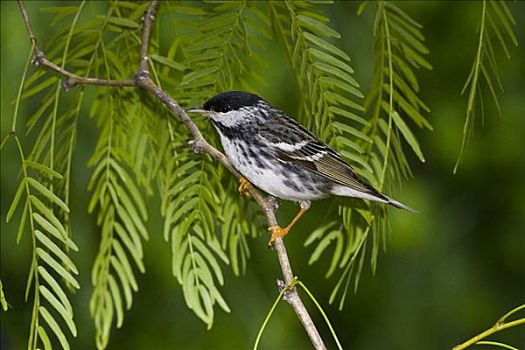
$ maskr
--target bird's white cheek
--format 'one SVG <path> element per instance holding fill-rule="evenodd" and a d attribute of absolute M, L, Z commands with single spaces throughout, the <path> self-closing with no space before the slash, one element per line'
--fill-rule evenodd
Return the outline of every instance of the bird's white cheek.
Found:
<path fill-rule="evenodd" d="M 243 120 L 242 115 L 242 111 L 229 111 L 231 112 L 224 113 L 212 112 L 214 113 L 210 115 L 211 118 L 226 127 L 231 127 L 238 126 L 239 122 Z"/>

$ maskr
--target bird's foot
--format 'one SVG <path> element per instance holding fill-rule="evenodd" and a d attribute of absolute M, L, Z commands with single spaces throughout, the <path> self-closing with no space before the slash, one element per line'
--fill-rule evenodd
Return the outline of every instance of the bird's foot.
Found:
<path fill-rule="evenodd" d="M 241 176 L 239 179 L 239 182 L 240 184 L 238 189 L 240 193 L 248 197 L 251 197 L 249 190 L 252 186 L 252 184 L 245 178 Z"/>
<path fill-rule="evenodd" d="M 289 227 L 281 228 L 283 227 L 277 226 L 272 226 L 268 228 L 268 231 L 271 231 L 272 233 L 271 237 L 268 243 L 268 247 L 273 247 L 277 238 L 281 238 L 287 235 L 289 231 Z"/>

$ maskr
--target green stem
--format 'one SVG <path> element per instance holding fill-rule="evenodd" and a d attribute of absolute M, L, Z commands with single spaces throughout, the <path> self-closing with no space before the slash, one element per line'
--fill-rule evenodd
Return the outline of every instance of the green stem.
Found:
<path fill-rule="evenodd" d="M 517 320 L 502 324 L 498 323 L 492 327 L 477 335 L 463 343 L 454 347 L 453 350 L 462 350 L 467 348 L 475 344 L 481 340 L 493 334 L 503 330 L 521 325 L 525 325 L 525 317 Z"/>
<path fill-rule="evenodd" d="M 50 142 L 50 169 L 54 170 L 54 161 L 55 137 L 56 121 L 58 114 L 58 109 L 60 94 L 62 87 L 62 82 L 59 80 L 56 87 L 55 94 L 55 100 L 52 113 L 51 139 Z M 72 23 L 67 37 L 65 46 L 62 58 L 61 68 L 64 69 L 65 67 L 68 52 L 72 36 L 81 12 L 85 4 L 84 0 L 80 5 L 76 13 Z M 51 190 L 53 190 L 53 186 L 54 185 L 50 184 Z"/>
<path fill-rule="evenodd" d="M 329 320 L 329 319 L 324 311 L 318 302 L 313 295 L 305 285 L 299 280 L 298 279 L 297 284 L 302 287 L 321 313 L 336 343 L 339 350 L 343 350 L 340 342 Z"/>
<path fill-rule="evenodd" d="M 459 155 L 458 156 L 453 172 L 456 173 L 464 151 L 469 135 L 469 130 L 473 113 L 473 107 L 477 89 L 478 87 L 478 80 L 479 74 L 482 64 L 483 43 L 484 39 L 485 31 L 486 4 L 486 0 L 483 0 L 482 12 L 478 48 L 473 67 L 473 75 L 469 75 L 465 89 L 470 79 L 470 88 L 468 102 L 467 100 L 466 118 L 463 130 L 463 137 Z"/>
<path fill-rule="evenodd" d="M 16 130 L 16 125 L 21 98 L 22 92 L 26 78 L 28 70 L 29 65 L 31 62 L 35 49 L 35 43 L 33 42 L 31 46 L 31 49 L 28 57 L 25 64 L 23 72 L 22 79 L 19 86 L 14 112 L 13 118 L 13 122 L 11 130 L 14 133 Z"/>
<path fill-rule="evenodd" d="M 505 320 L 513 314 L 521 310 L 525 309 L 525 304 L 523 304 L 515 308 L 508 312 L 500 318 L 497 322 L 497 324 L 505 323 L 504 322 Z"/>
<path fill-rule="evenodd" d="M 336 289 L 338 289 L 340 284 L 347 275 L 344 289 L 339 305 L 339 310 L 342 310 L 344 302 L 348 290 L 351 274 L 352 276 L 351 270 L 367 239 L 370 231 L 370 225 L 367 227 L 360 240 L 357 247 L 355 249 L 352 256 L 346 266 L 341 276 L 339 281 L 336 286 Z M 356 275 L 356 279 L 355 290 L 357 286 L 358 277 Z M 332 293 L 335 298 L 334 292 Z M 332 295 L 330 298 L 332 299 Z"/>
<path fill-rule="evenodd" d="M 491 341 L 480 341 L 475 344 L 477 345 L 488 345 L 502 348 L 510 350 L 520 350 L 514 347 L 503 343 Z"/>
<path fill-rule="evenodd" d="M 389 30 L 389 27 L 385 10 L 383 10 L 383 14 L 384 28 L 386 37 L 388 57 L 389 79 L 389 115 L 388 130 L 386 146 L 386 152 L 383 164 L 382 172 L 379 184 L 378 190 L 381 191 L 383 187 L 385 179 L 388 160 L 390 151 L 390 147 L 392 128 L 393 103 L 394 85 L 393 67 L 392 60 L 391 42 Z"/>
<path fill-rule="evenodd" d="M 260 329 L 257 336 L 253 349 L 256 350 L 257 348 L 265 328 L 271 317 L 277 305 L 282 298 L 282 297 L 287 290 L 286 288 L 283 288 L 275 300 Z"/>
<path fill-rule="evenodd" d="M 33 273 L 34 283 L 34 300 L 31 320 L 30 335 L 28 343 L 28 349 L 36 349 L 38 337 L 37 334 L 39 326 L 38 309 L 40 303 L 39 298 L 39 287 L 38 264 L 36 252 L 36 248 L 35 225 L 33 219 L 33 209 L 31 204 L 30 195 L 29 182 L 25 180 L 29 177 L 28 175 L 22 146 L 18 137 L 14 136 L 22 162 L 22 172 L 24 177 L 25 187 L 28 204 L 29 214 L 29 220 L 31 229 L 33 249 L 32 252 L 31 269 Z M 26 299 L 27 297 L 27 289 L 26 294 Z"/>
<path fill-rule="evenodd" d="M 376 97 L 377 102 L 374 107 L 373 113 L 371 117 L 369 134 L 372 139 L 376 132 L 378 127 L 379 118 L 381 110 L 381 103 L 383 96 L 383 91 L 382 84 L 384 73 L 384 49 L 385 51 L 384 42 L 384 35 L 383 30 L 379 32 L 380 37 L 379 41 L 380 45 L 379 53 L 380 61 L 378 72 L 373 74 L 378 75 L 378 80 L 380 80 L 377 98 Z M 365 161 L 368 163 L 369 159 L 372 154 L 372 149 L 375 142 L 371 142 L 366 145 L 367 149 Z M 383 4 L 378 2 L 378 11 L 384 11 Z M 376 34 L 374 28 L 374 35 Z"/>

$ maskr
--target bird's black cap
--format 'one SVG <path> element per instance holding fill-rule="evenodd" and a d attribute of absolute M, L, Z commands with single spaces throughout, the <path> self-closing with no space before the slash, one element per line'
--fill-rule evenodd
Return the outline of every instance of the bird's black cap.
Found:
<path fill-rule="evenodd" d="M 213 97 L 203 104 L 203 110 L 210 111 L 221 112 L 225 113 L 230 111 L 237 110 L 243 107 L 255 106 L 259 102 L 264 100 L 260 97 L 251 93 L 240 91 L 228 91 L 217 95 Z"/>

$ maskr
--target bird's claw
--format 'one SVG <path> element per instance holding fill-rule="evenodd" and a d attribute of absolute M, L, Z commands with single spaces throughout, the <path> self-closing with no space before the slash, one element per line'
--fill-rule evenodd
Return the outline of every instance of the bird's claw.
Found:
<path fill-rule="evenodd" d="M 268 231 L 271 231 L 272 233 L 271 237 L 268 243 L 269 248 L 273 247 L 277 238 L 281 238 L 287 235 L 289 231 L 289 228 L 283 228 L 279 226 L 272 226 L 268 228 Z"/>
<path fill-rule="evenodd" d="M 238 189 L 240 193 L 248 197 L 251 197 L 249 190 L 252 186 L 252 184 L 245 178 L 240 176 L 239 181 L 240 184 Z"/>

